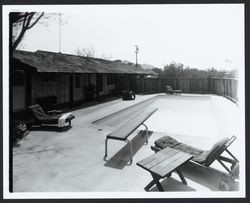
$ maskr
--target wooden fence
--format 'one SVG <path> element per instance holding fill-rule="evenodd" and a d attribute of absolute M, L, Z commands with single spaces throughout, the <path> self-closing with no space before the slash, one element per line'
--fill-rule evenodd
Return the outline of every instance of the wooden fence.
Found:
<path fill-rule="evenodd" d="M 171 85 L 173 89 L 181 89 L 185 93 L 191 93 L 210 94 L 214 94 L 224 96 L 237 101 L 238 100 L 237 95 L 237 87 L 238 83 L 237 79 L 233 79 L 211 78 L 182 78 L 178 77 L 178 78 L 169 77 L 167 78 L 135 78 L 131 79 L 130 84 L 131 84 L 130 89 L 133 89 L 137 93 L 145 93 L 145 94 L 166 92 L 166 85 Z"/>

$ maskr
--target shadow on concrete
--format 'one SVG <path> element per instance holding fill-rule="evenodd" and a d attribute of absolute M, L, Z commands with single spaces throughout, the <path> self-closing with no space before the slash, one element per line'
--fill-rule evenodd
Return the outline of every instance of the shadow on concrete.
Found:
<path fill-rule="evenodd" d="M 129 144 L 126 144 L 125 146 L 112 157 L 108 160 L 105 161 L 107 161 L 104 165 L 104 166 L 118 169 L 122 169 L 126 166 L 131 165 L 129 164 L 130 160 L 130 153 Z M 145 142 L 146 140 L 146 131 L 142 130 L 131 140 L 133 152 L 133 156 L 137 153 L 142 146 L 146 144 Z M 153 133 L 152 131 L 147 132 L 149 133 L 148 136 L 150 137 Z"/>
<path fill-rule="evenodd" d="M 84 101 L 77 103 L 73 104 L 73 106 L 67 107 L 62 108 L 64 112 L 68 112 L 73 111 L 80 110 L 80 109 L 89 107 L 94 106 L 105 103 L 112 101 L 117 100 L 121 98 L 120 96 L 103 96 L 98 100 L 88 101 Z"/>
<path fill-rule="evenodd" d="M 223 190 L 230 191 L 238 191 L 239 189 L 239 183 L 235 180 L 229 177 L 228 174 L 211 167 L 208 167 L 202 166 L 192 162 L 188 162 L 190 163 L 184 165 L 181 169 L 183 173 L 183 174 L 186 178 L 191 180 L 205 187 L 210 189 L 212 191 L 225 191 Z"/>
<path fill-rule="evenodd" d="M 239 183 L 231 178 L 225 173 L 223 173 L 223 172 L 210 167 L 206 167 L 190 162 L 189 163 L 182 166 L 181 169 L 182 172 L 187 181 L 187 185 L 183 184 L 180 180 L 172 178 L 173 177 L 166 178 L 160 182 L 165 192 L 166 191 L 170 191 L 174 192 L 183 191 L 196 191 L 197 189 L 191 187 L 192 183 L 190 183 L 190 180 L 204 187 L 209 189 L 211 191 L 238 191 L 239 189 Z M 158 191 L 158 189 L 155 184 L 149 191 L 149 192 L 153 192 Z"/>
<path fill-rule="evenodd" d="M 73 126 L 68 126 L 68 125 L 62 128 L 60 128 L 56 126 L 33 126 L 29 128 L 29 130 L 34 131 L 45 131 L 60 132 L 65 132 L 71 129 L 72 127 Z"/>
<path fill-rule="evenodd" d="M 187 191 L 188 192 L 192 191 L 196 191 L 196 190 L 189 186 L 184 184 L 179 180 L 175 179 L 171 177 L 167 178 L 165 178 L 165 179 L 161 181 L 161 184 L 164 190 L 164 191 L 169 192 Z M 158 189 L 155 184 L 149 191 L 150 192 L 154 192 L 158 191 Z"/>

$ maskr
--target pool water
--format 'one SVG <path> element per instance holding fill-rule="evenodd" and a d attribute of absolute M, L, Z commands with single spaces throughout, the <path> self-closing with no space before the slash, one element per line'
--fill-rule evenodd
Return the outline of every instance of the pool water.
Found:
<path fill-rule="evenodd" d="M 103 128 L 108 127 L 115 128 L 127 121 L 136 113 L 146 108 L 154 107 L 159 109 L 145 122 L 151 131 L 165 133 L 167 135 L 171 135 L 179 139 L 184 142 L 201 147 L 202 144 L 203 149 L 208 149 L 218 140 L 224 137 L 231 137 L 234 133 L 237 137 L 239 130 L 237 115 L 238 107 L 233 103 L 223 97 L 212 95 L 199 95 L 184 94 L 180 95 L 159 95 L 140 103 L 116 113 L 99 120 L 93 123 Z"/>

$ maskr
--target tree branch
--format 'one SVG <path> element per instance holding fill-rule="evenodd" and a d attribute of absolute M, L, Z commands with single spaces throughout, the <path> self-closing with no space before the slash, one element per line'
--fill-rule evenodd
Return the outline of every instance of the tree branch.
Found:
<path fill-rule="evenodd" d="M 34 21 L 32 25 L 28 26 L 27 29 L 29 29 L 33 27 L 41 18 L 44 14 L 44 12 L 42 12 L 40 16 Z"/>
<path fill-rule="evenodd" d="M 26 31 L 31 28 L 41 19 L 44 14 L 44 12 L 43 12 L 35 19 L 33 23 L 31 23 L 32 20 L 36 14 L 36 12 L 28 12 L 24 13 L 11 13 L 10 16 L 10 25 L 12 28 L 13 30 L 13 26 L 16 24 L 22 23 L 21 28 L 21 30 L 17 38 L 14 42 L 12 42 L 11 51 L 13 54 L 13 52 L 17 47 L 21 41 L 24 36 Z"/>

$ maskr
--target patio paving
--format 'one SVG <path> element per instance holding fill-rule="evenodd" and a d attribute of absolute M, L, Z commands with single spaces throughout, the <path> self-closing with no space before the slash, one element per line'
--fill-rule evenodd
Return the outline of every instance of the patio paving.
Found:
<path fill-rule="evenodd" d="M 183 142 L 204 149 L 208 149 L 218 140 L 225 136 L 229 137 L 234 134 L 239 138 L 230 148 L 236 157 L 241 157 L 243 152 L 239 146 L 244 139 L 239 128 L 238 107 L 230 101 L 222 97 L 211 95 L 193 95 L 189 94 L 173 95 L 157 94 L 159 95 L 138 95 L 135 101 L 123 101 L 119 99 L 102 104 L 77 110 L 72 112 L 76 117 L 72 122 L 72 128 L 66 131 L 60 132 L 55 130 L 37 129 L 33 131 L 20 142 L 20 146 L 13 149 L 13 184 L 14 192 L 143 192 L 144 188 L 151 179 L 150 174 L 136 165 L 137 162 L 153 153 L 150 147 L 158 137 L 168 134 Z M 144 144 L 143 127 L 135 131 L 129 138 L 132 142 L 134 149 L 133 164 L 128 166 L 129 158 L 128 148 L 125 143 L 114 140 L 109 141 L 109 149 L 108 162 L 103 161 L 105 135 L 139 109 L 147 108 L 145 106 L 153 106 L 160 109 L 145 122 L 151 132 L 148 145 Z M 191 164 L 182 169 L 189 185 L 183 185 L 179 180 L 176 174 L 162 183 L 169 191 L 219 191 L 219 181 L 225 176 L 218 164 L 212 164 L 213 169 L 198 167 Z M 234 190 L 239 190 L 238 184 L 234 184 Z M 152 191 L 156 190 L 155 186 Z"/>

